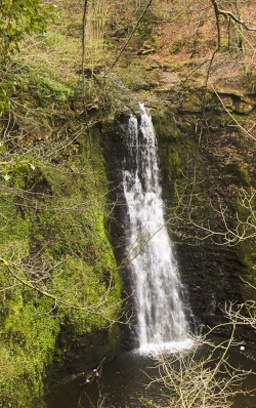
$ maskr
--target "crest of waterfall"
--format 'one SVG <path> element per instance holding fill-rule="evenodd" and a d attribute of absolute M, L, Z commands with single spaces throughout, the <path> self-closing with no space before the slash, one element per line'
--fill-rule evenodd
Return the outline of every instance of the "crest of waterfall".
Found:
<path fill-rule="evenodd" d="M 174 256 L 173 248 L 168 235 L 164 219 L 164 209 L 159 181 L 159 173 L 156 152 L 156 139 L 152 120 L 144 105 L 140 103 L 140 124 L 135 116 L 130 116 L 127 137 L 127 152 L 124 164 L 123 177 L 124 192 L 127 204 L 130 227 L 127 233 L 127 248 L 135 283 L 135 299 L 137 312 L 139 348 L 142 353 L 157 353 L 161 351 L 174 352 L 181 349 L 190 347 L 191 341 L 188 336 L 188 326 L 181 297 L 181 287 L 178 269 Z"/>

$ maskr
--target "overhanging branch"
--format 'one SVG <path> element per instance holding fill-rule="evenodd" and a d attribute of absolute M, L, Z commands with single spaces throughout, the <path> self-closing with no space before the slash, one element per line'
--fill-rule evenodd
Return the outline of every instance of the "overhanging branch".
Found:
<path fill-rule="evenodd" d="M 221 15 L 225 16 L 226 18 L 228 17 L 230 18 L 238 24 L 243 26 L 246 30 L 251 31 L 256 31 L 256 28 L 252 28 L 247 25 L 245 21 L 242 20 L 235 15 L 230 11 L 221 9 L 220 10 L 216 4 L 217 11 L 218 9 L 218 14 Z M 214 2 L 215 4 L 217 3 L 215 2 Z"/>

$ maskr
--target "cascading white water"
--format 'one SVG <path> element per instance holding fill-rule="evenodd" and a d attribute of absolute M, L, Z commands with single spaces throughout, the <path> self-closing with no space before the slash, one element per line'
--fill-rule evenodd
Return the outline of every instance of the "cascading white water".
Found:
<path fill-rule="evenodd" d="M 163 204 L 158 176 L 158 166 L 156 154 L 156 142 L 153 124 L 150 116 L 143 104 L 140 104 L 141 119 L 139 127 L 136 116 L 130 116 L 127 140 L 127 153 L 124 164 L 123 179 L 124 192 L 127 203 L 130 226 L 127 238 L 130 264 L 134 274 L 136 307 L 138 316 L 138 336 L 141 353 L 157 353 L 161 350 L 172 352 L 191 346 L 191 340 L 187 337 L 188 327 L 180 294 L 181 288 L 177 266 L 174 258 L 172 246 L 165 225 Z"/>

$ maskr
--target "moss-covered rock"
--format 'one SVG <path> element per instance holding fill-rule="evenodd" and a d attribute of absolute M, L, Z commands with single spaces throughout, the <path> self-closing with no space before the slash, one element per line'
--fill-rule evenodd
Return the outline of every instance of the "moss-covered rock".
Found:
<path fill-rule="evenodd" d="M 0 400 L 3 407 L 40 407 L 43 403 L 43 381 L 47 368 L 54 362 L 55 370 L 59 363 L 62 367 L 69 364 L 75 370 L 81 369 L 82 360 L 75 365 L 70 364 L 75 348 L 73 344 L 82 343 L 81 349 L 89 359 L 83 361 L 83 368 L 97 362 L 115 349 L 118 343 L 118 328 L 112 328 L 120 313 L 121 281 L 112 249 L 104 227 L 107 214 L 106 198 L 108 186 L 101 149 L 96 128 L 89 136 L 93 142 L 93 148 L 84 142 L 85 135 L 57 155 L 54 164 L 45 165 L 36 163 L 33 167 L 27 166 L 25 170 L 5 182 L 5 189 L 1 189 L 1 227 L 0 232 L 2 256 L 9 264 L 9 268 L 1 264 L 0 320 L 1 342 L 0 360 L 2 368 L 0 378 Z M 96 347 L 92 348 L 89 338 L 93 335 Z M 64 334 L 65 341 L 60 341 Z M 105 336 L 100 334 L 103 329 Z"/>

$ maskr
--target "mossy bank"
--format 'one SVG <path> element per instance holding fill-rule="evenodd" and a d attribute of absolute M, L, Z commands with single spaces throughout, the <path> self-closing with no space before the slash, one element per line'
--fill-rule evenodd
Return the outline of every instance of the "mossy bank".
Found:
<path fill-rule="evenodd" d="M 108 182 L 106 178 L 104 161 L 96 126 L 88 130 L 84 118 L 77 120 L 74 112 L 62 116 L 63 109 L 70 109 L 69 100 L 57 110 L 50 120 L 47 116 L 43 125 L 52 129 L 51 143 L 47 142 L 48 134 L 41 129 L 40 135 L 26 134 L 27 146 L 35 143 L 44 150 L 44 159 L 34 159 L 32 163 L 26 154 L 14 153 L 25 158 L 23 166 L 10 166 L 1 188 L 1 268 L 1 313 L 0 324 L 1 336 L 0 359 L 1 363 L 0 388 L 0 407 L 43 407 L 44 381 L 46 371 L 51 372 L 51 384 L 75 372 L 89 370 L 105 356 L 115 351 L 119 341 L 118 329 L 114 326 L 120 315 L 121 281 L 105 226 L 111 208 L 107 204 Z M 21 152 L 10 138 L 4 147 Z M 67 129 L 75 134 L 74 140 L 66 135 Z M 16 124 L 13 137 L 18 133 Z M 52 364 L 56 367 L 53 375 Z M 6 154 L 3 148 L 2 155 Z"/>

